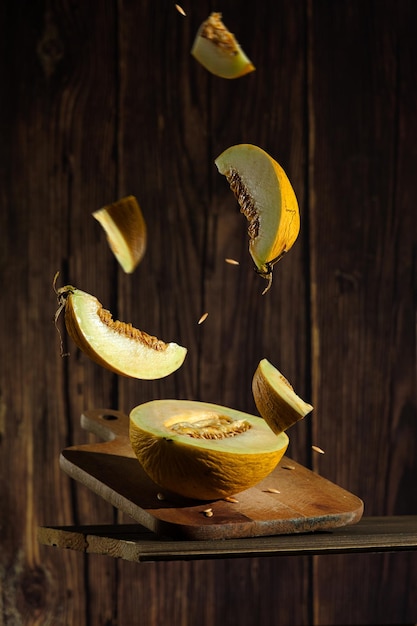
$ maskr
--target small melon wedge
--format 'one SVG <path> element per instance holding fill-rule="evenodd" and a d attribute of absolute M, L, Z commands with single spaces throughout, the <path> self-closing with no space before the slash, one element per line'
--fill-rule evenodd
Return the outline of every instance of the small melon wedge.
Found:
<path fill-rule="evenodd" d="M 277 369 L 266 359 L 262 359 L 259 363 L 254 375 L 252 383 L 252 390 L 256 406 L 260 414 L 265 420 L 273 432 L 278 435 L 284 431 L 313 410 L 313 406 L 304 401 L 296 394 L 291 385 L 281 372 Z"/>
<path fill-rule="evenodd" d="M 105 309 L 96 297 L 74 287 L 68 285 L 57 290 L 59 306 L 56 317 L 63 308 L 65 309 L 65 323 L 68 333 L 78 347 L 92 360 L 103 367 L 123 376 L 150 380 L 162 378 L 172 373 L 182 365 L 187 352 L 186 348 L 174 343 L 166 343 L 159 339 L 133 327 L 131 324 L 113 320 L 110 312 Z"/>
<path fill-rule="evenodd" d="M 289 441 L 285 432 L 276 437 L 263 419 L 226 407 L 209 403 L 186 400 L 153 400 L 131 410 L 129 435 L 133 450 L 146 473 L 162 490 L 188 498 L 207 500 L 222 498 L 238 493 L 255 485 L 272 472 L 286 451 Z"/>
<path fill-rule="evenodd" d="M 145 254 L 147 239 L 147 233 L 146 224 L 140 207 L 135 197 L 131 195 L 119 200 L 113 203 L 103 207 L 92 214 L 95 219 L 101 224 L 106 234 L 109 245 L 114 255 L 121 266 L 125 273 L 132 273 L 140 262 Z"/>
<path fill-rule="evenodd" d="M 203 22 L 198 31 L 192 48 L 191 53 L 201 65 L 214 75 L 228 79 L 238 78 L 255 70 L 254 66 L 243 51 L 234 36 L 225 26 L 222 21 L 222 14 L 214 12 Z"/>
<path fill-rule="evenodd" d="M 240 206 L 240 210 L 248 220 L 249 250 L 259 274 L 269 281 L 264 293 L 269 289 L 272 281 L 272 272 L 274 264 L 291 248 L 298 236 L 300 228 L 299 208 L 295 193 L 288 178 L 283 169 L 267 152 L 257 146 L 250 144 L 238 144 L 227 149 L 214 160 L 219 172 L 225 176 Z"/>

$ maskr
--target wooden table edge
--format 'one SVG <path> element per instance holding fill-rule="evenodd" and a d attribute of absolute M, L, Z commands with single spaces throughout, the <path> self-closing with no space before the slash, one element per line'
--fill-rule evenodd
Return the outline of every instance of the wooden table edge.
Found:
<path fill-rule="evenodd" d="M 87 554 L 99 554 L 136 562 L 217 559 L 221 558 L 291 556 L 408 551 L 417 551 L 417 515 L 398 516 L 363 517 L 358 523 L 332 530 L 301 534 L 281 535 L 251 538 L 201 541 L 160 538 L 140 525 L 134 524 L 84 526 L 42 526 L 38 528 L 38 542 L 46 546 L 51 546 L 83 552 Z"/>

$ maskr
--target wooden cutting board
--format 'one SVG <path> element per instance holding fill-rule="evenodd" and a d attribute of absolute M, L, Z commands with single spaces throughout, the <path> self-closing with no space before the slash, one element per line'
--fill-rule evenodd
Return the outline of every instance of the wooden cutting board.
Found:
<path fill-rule="evenodd" d="M 99 436 L 103 441 L 74 446 L 64 449 L 60 457 L 60 467 L 69 475 L 147 528 L 161 536 L 199 540 L 237 538 L 299 533 L 328 530 L 358 522 L 363 514 L 363 502 L 359 498 L 285 456 L 274 471 L 258 485 L 236 495 L 237 502 L 222 500 L 203 502 L 163 494 L 161 489 L 151 481 L 142 469 L 131 447 L 128 434 L 129 422 L 128 416 L 119 411 L 98 409 L 84 412 L 81 417 L 81 424 L 84 429 Z M 207 515 L 207 509 L 211 509 L 212 514 Z"/>

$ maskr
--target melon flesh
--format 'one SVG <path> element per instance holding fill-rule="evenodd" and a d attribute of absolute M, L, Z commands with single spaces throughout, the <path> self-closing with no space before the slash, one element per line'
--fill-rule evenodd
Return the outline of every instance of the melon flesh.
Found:
<path fill-rule="evenodd" d="M 170 399 L 166 400 L 155 400 L 136 407 L 130 412 L 130 440 L 138 460 L 152 480 L 162 489 L 188 498 L 210 500 L 232 495 L 256 485 L 272 472 L 286 451 L 289 441 L 285 432 L 276 437 L 263 419 L 223 406 L 202 402 Z M 215 424 L 223 419 L 220 428 Z M 195 430 L 200 430 L 200 436 L 194 432 Z"/>

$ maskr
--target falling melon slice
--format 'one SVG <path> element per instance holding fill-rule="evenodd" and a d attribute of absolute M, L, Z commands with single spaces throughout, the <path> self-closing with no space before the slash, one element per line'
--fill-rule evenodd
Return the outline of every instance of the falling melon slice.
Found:
<path fill-rule="evenodd" d="M 272 472 L 286 451 L 289 441 L 285 432 L 276 437 L 263 419 L 224 406 L 188 400 L 155 400 L 136 407 L 130 412 L 130 440 L 134 451 L 144 470 L 161 489 L 184 497 L 203 500 L 209 500 L 226 497 L 247 489 L 255 485 Z"/>
<path fill-rule="evenodd" d="M 142 259 L 146 249 L 147 235 L 146 224 L 139 204 L 134 196 L 127 196 L 94 212 L 92 215 L 101 225 L 106 233 L 108 242 L 111 249 L 125 273 L 132 273 Z"/>
<path fill-rule="evenodd" d="M 216 12 L 211 14 L 207 20 L 203 22 L 198 31 L 192 48 L 191 53 L 208 71 L 215 75 L 223 78 L 232 79 L 240 77 L 255 70 L 254 66 L 243 51 L 232 33 L 226 28 L 221 19 L 222 15 Z"/>
<path fill-rule="evenodd" d="M 278 435 L 284 431 L 313 410 L 312 406 L 303 400 L 296 394 L 288 380 L 266 359 L 262 359 L 258 365 L 253 378 L 252 385 L 253 394 L 256 406 L 260 414 L 265 420 L 274 433 Z"/>
<path fill-rule="evenodd" d="M 259 274 L 268 280 L 268 285 L 264 292 L 271 286 L 273 266 L 292 246 L 297 238 L 300 228 L 300 219 L 298 203 L 292 186 L 282 167 L 261 148 L 250 144 L 238 144 L 226 150 L 214 161 L 220 173 L 226 176 L 228 182 L 238 201 L 241 211 L 248 219 L 249 250 Z"/>
<path fill-rule="evenodd" d="M 65 324 L 69 334 L 77 346 L 92 360 L 103 367 L 121 375 L 141 379 L 159 379 L 172 373 L 182 365 L 187 352 L 186 348 L 174 343 L 167 343 L 138 329 L 134 328 L 131 324 L 113 320 L 111 313 L 104 308 L 97 298 L 83 291 L 68 285 L 57 290 L 59 306 L 56 319 L 62 309 L 65 308 Z"/>

